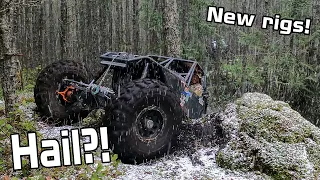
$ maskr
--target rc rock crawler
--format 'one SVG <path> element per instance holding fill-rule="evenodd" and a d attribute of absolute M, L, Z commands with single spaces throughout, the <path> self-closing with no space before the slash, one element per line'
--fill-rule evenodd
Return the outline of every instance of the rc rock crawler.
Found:
<path fill-rule="evenodd" d="M 198 118 L 206 113 L 208 96 L 206 90 L 206 83 L 205 76 L 200 66 L 196 61 L 169 57 L 151 55 L 143 56 L 134 55 L 122 52 L 109 52 L 100 56 L 103 71 L 95 73 L 91 72 L 82 62 L 74 61 L 56 61 L 42 70 L 37 79 L 34 91 L 35 100 L 41 116 L 60 124 L 81 119 L 94 109 L 105 109 L 104 125 L 108 127 L 108 136 L 114 153 L 118 154 L 120 159 L 124 162 L 133 163 L 138 163 L 161 156 L 170 152 L 176 143 L 180 125 L 184 118 Z M 106 87 L 102 84 L 109 72 L 113 72 L 111 87 Z"/>

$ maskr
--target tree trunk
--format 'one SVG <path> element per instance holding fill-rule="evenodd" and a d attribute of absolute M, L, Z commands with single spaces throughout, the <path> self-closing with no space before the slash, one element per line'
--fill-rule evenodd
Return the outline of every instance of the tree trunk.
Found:
<path fill-rule="evenodd" d="M 126 20 L 125 24 L 126 24 L 125 28 L 126 38 L 126 43 L 127 47 L 126 51 L 131 52 L 132 52 L 132 42 L 131 38 L 132 34 L 131 32 L 132 16 L 131 18 L 132 12 L 130 6 L 130 2 L 131 2 L 130 0 L 126 0 L 126 8 L 125 12 Z"/>
<path fill-rule="evenodd" d="M 181 34 L 182 42 L 185 43 L 189 42 L 189 38 L 190 39 L 188 34 L 189 18 L 189 7 L 190 3 L 189 0 L 183 0 L 182 3 L 183 7 L 182 5 L 182 16 L 181 18 L 182 30 Z"/>
<path fill-rule="evenodd" d="M 1 64 L 0 68 L 2 73 L 1 75 L 1 79 L 5 104 L 5 110 L 7 117 L 10 112 L 14 110 L 14 106 L 17 102 L 17 98 L 15 94 L 16 90 L 18 86 L 18 77 L 20 71 L 19 68 L 19 62 L 16 50 L 13 28 L 14 27 L 13 20 L 13 2 L 9 0 L 0 0 L 0 58 L 0 62 Z"/>
<path fill-rule="evenodd" d="M 159 27 L 158 23 L 158 19 L 152 18 L 151 27 L 150 44 L 150 53 L 154 54 L 158 54 L 160 53 L 161 41 L 158 37 L 159 28 L 156 27 Z M 152 13 L 161 13 L 161 10 L 159 6 L 161 5 L 160 0 L 155 0 L 153 6 L 154 12 Z"/>
<path fill-rule="evenodd" d="M 140 34 L 139 31 L 139 0 L 133 0 L 133 18 L 132 16 L 133 20 L 133 47 L 132 49 L 133 53 L 138 54 L 139 52 L 139 39 L 140 41 L 139 34 Z"/>
<path fill-rule="evenodd" d="M 115 10 L 116 8 L 115 14 L 115 18 L 116 16 L 114 27 L 115 25 L 115 33 L 116 43 L 115 41 L 116 46 L 114 47 L 116 47 L 116 51 L 122 51 L 121 48 L 122 43 L 121 40 L 122 39 L 121 36 L 121 29 L 122 29 L 121 25 L 122 19 L 121 14 L 121 10 L 119 2 L 115 2 Z"/>
<path fill-rule="evenodd" d="M 60 40 L 61 58 L 62 60 L 66 60 L 67 58 L 67 46 L 66 48 L 67 40 L 67 29 L 68 25 L 67 10 L 67 4 L 66 0 L 61 0 L 60 4 L 61 12 L 61 26 L 60 24 L 61 29 Z"/>
<path fill-rule="evenodd" d="M 114 37 L 113 30 L 113 5 L 112 7 L 113 3 L 112 0 L 108 1 L 107 2 L 107 7 L 108 19 L 109 25 L 108 30 L 109 38 L 108 45 L 108 49 L 109 51 L 114 50 L 113 41 L 113 35 Z"/>
<path fill-rule="evenodd" d="M 120 11 L 119 9 L 120 15 L 120 21 L 121 35 L 120 40 L 121 38 L 120 45 L 121 43 L 120 47 L 121 51 L 122 51 L 126 52 L 127 50 L 126 33 L 125 31 L 126 27 L 126 17 L 125 13 L 126 13 L 125 9 L 126 3 L 125 5 L 125 1 L 122 1 L 120 4 Z"/>
<path fill-rule="evenodd" d="M 178 57 L 180 56 L 181 52 L 181 43 L 179 30 L 178 25 L 178 21 L 179 17 L 177 9 L 177 4 L 176 0 L 165 0 L 164 15 L 164 23 L 165 43 L 165 55 L 169 56 Z"/>

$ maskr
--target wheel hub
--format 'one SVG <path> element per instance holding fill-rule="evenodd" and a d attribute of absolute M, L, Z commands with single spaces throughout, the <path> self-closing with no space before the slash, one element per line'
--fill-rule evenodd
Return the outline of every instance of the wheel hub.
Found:
<path fill-rule="evenodd" d="M 165 114 L 159 107 L 151 106 L 152 107 L 148 107 L 142 110 L 137 117 L 136 122 L 136 126 L 137 132 L 140 137 L 140 138 L 145 139 L 145 138 L 149 139 L 149 140 L 158 136 L 158 134 L 160 134 L 164 126 L 165 120 Z"/>
<path fill-rule="evenodd" d="M 61 96 L 64 101 L 70 103 L 71 101 L 71 96 L 73 95 L 75 88 L 73 86 L 69 86 L 64 90 L 59 92 L 58 90 L 57 93 Z"/>
<path fill-rule="evenodd" d="M 147 121 L 146 125 L 148 129 L 152 129 L 154 125 L 154 122 L 151 120 L 147 120 Z"/>

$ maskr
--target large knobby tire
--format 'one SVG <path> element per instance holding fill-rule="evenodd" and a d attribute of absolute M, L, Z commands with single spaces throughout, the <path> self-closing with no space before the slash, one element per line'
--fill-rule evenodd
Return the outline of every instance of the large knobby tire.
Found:
<path fill-rule="evenodd" d="M 113 101 L 113 106 L 109 112 L 109 115 L 105 122 L 108 128 L 110 142 L 114 153 L 118 154 L 119 158 L 125 163 L 139 163 L 162 156 L 171 152 L 176 143 L 180 125 L 184 115 L 179 103 L 179 98 L 170 89 L 160 82 L 148 79 L 143 79 L 130 82 L 121 89 L 120 97 L 114 100 Z"/>
<path fill-rule="evenodd" d="M 38 108 L 38 111 L 42 117 L 47 117 L 50 121 L 50 123 L 55 123 L 60 125 L 64 122 L 65 123 L 69 123 L 72 121 L 77 121 L 81 118 L 82 114 L 76 111 L 76 113 L 69 109 L 67 110 L 66 103 L 62 102 L 61 98 L 58 97 L 56 92 L 62 84 L 64 78 L 72 79 L 78 81 L 82 81 L 88 84 L 92 75 L 88 72 L 84 64 L 80 62 L 72 61 L 58 61 L 51 64 L 42 70 L 38 76 L 34 90 L 35 102 Z"/>

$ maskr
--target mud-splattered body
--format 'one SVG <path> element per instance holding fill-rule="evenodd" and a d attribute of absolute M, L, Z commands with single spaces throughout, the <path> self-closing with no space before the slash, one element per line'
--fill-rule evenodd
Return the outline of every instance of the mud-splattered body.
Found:
<path fill-rule="evenodd" d="M 202 114 L 206 113 L 207 103 L 207 97 L 205 76 L 200 66 L 196 61 L 176 58 L 152 55 L 142 56 L 129 55 L 125 53 L 108 52 L 100 57 L 104 60 L 100 64 L 110 65 L 112 70 L 114 68 L 113 83 L 113 87 L 116 91 L 118 85 L 125 84 L 133 80 L 141 78 L 155 79 L 160 81 L 176 92 L 177 96 L 181 97 L 181 106 L 189 118 L 199 118 Z M 203 80 L 195 86 L 192 85 L 192 76 L 198 72 Z"/>
<path fill-rule="evenodd" d="M 84 117 L 95 109 L 105 109 L 105 114 L 103 118 L 103 125 L 108 126 L 108 138 L 111 144 L 114 148 L 113 150 L 123 162 L 134 163 L 163 156 L 171 151 L 177 142 L 177 138 L 182 121 L 187 117 L 193 119 L 201 117 L 201 115 L 206 113 L 207 101 L 206 85 L 204 73 L 199 65 L 196 61 L 160 56 L 140 56 L 124 53 L 114 52 L 110 52 L 101 56 L 101 71 L 95 72 L 85 66 L 83 63 L 72 61 L 67 62 L 63 61 L 56 62 L 44 69 L 40 74 L 37 81 L 35 89 L 35 97 L 36 103 L 42 116 L 48 116 L 54 119 L 58 119 L 58 123 L 66 119 L 79 121 L 77 120 Z M 105 85 L 104 81 L 106 80 L 109 72 L 113 73 L 111 85 Z"/>

